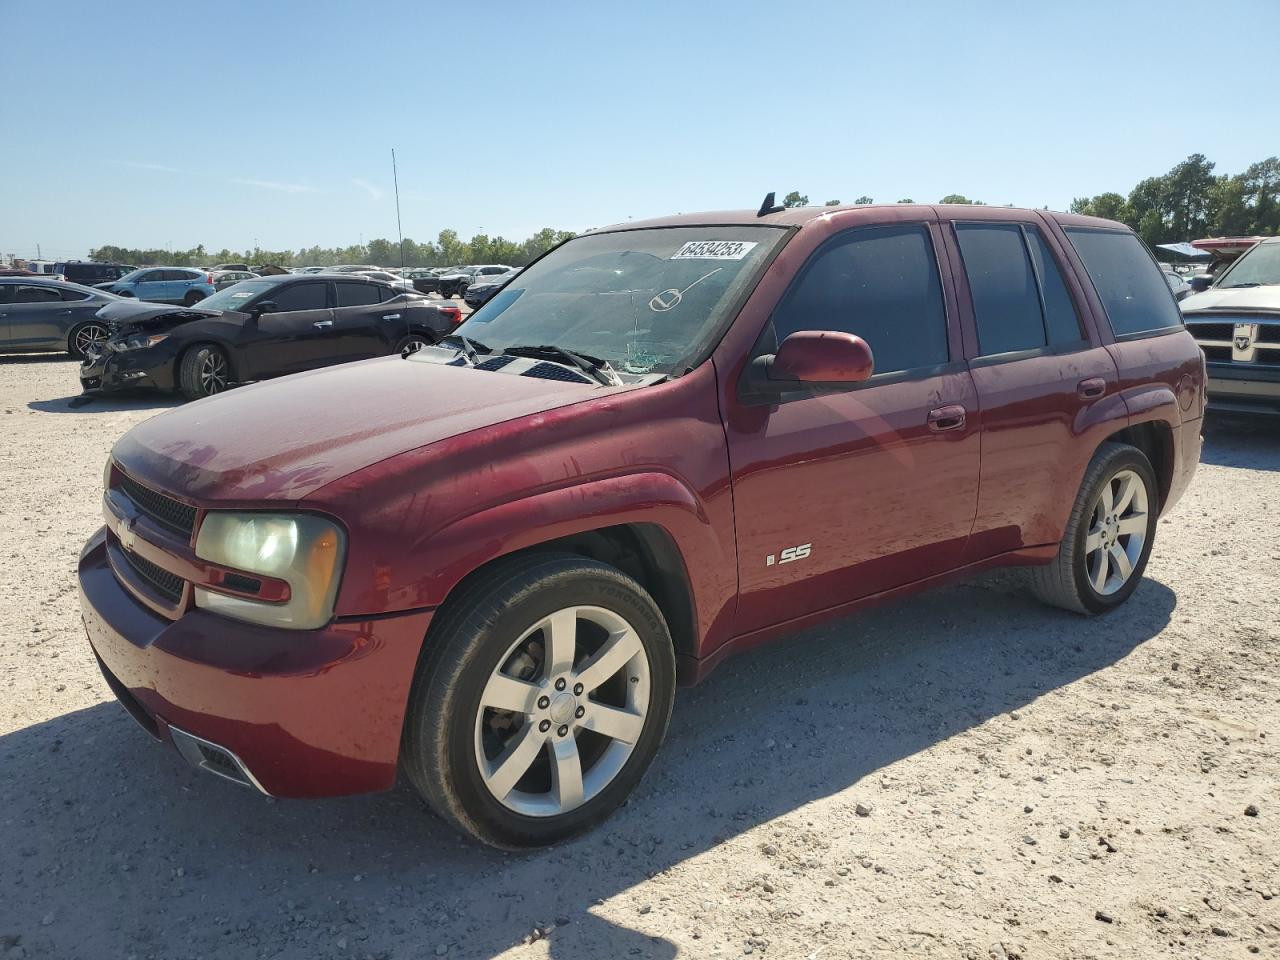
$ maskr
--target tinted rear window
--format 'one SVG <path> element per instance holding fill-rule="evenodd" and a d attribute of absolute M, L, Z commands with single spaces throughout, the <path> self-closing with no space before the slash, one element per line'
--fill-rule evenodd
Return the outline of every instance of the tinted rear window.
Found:
<path fill-rule="evenodd" d="M 372 284 L 344 282 L 336 282 L 337 307 L 344 307 L 370 305 L 380 302 L 380 292 L 378 287 Z"/>
<path fill-rule="evenodd" d="M 981 354 L 988 355 L 1015 352 L 1043 347 L 1047 344 L 1036 281 L 1018 224 L 958 224 L 956 229 L 972 296 Z"/>
<path fill-rule="evenodd" d="M 1121 336 L 1157 331 L 1180 326 L 1182 322 L 1180 312 L 1166 282 L 1151 255 L 1135 235 L 1125 232 L 1084 228 L 1067 228 L 1066 232 L 1089 274 L 1115 334 Z"/>

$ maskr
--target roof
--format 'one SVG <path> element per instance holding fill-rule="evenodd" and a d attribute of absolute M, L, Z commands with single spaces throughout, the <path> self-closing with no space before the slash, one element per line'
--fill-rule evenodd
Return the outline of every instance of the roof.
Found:
<path fill-rule="evenodd" d="M 761 216 L 754 210 L 729 210 L 680 214 L 638 221 L 630 221 L 599 228 L 591 233 L 638 229 L 689 226 L 760 225 L 786 227 L 801 227 L 808 223 L 842 212 L 887 209 L 929 217 L 934 213 L 945 219 L 963 219 L 977 209 L 982 209 L 985 217 L 995 213 L 994 219 L 1024 220 L 1028 214 L 1047 213 L 1061 223 L 1077 226 L 1105 227 L 1113 229 L 1123 226 L 1114 221 L 1088 216 L 1001 206 L 954 204 L 896 204 L 882 204 L 794 207 Z"/>

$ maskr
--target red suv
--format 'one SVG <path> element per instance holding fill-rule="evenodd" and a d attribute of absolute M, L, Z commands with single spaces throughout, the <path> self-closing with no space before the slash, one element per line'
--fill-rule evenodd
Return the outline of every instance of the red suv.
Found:
<path fill-rule="evenodd" d="M 996 566 L 1027 566 L 1041 598 L 1082 615 L 1112 611 L 1139 585 L 1160 516 L 1186 489 L 1198 461 L 1206 368 L 1155 261 L 1129 228 L 1099 219 L 1008 208 L 909 205 L 760 211 L 684 216 L 596 231 L 565 243 L 531 266 L 440 344 L 415 353 L 308 372 L 199 401 L 141 423 L 116 444 L 105 473 L 105 522 L 78 562 L 84 622 L 108 683 L 136 720 L 198 767 L 276 796 L 322 796 L 390 788 L 402 768 L 434 809 L 463 832 L 504 848 L 547 844 L 599 823 L 637 784 L 665 736 L 676 684 L 696 682 L 729 654 L 873 602 Z"/>

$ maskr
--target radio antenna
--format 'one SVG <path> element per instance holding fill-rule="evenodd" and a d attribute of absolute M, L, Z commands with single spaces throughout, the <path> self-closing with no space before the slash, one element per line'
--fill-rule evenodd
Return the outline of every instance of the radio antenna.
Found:
<path fill-rule="evenodd" d="M 401 265 L 401 281 L 405 282 L 406 262 L 403 233 L 401 223 L 400 203 L 398 189 L 398 177 L 395 153 L 395 149 L 391 147 L 391 154 L 393 169 L 393 180 L 397 221 L 397 226 Z M 409 317 L 409 311 L 406 304 L 405 316 L 406 337 L 412 337 L 411 325 Z"/>

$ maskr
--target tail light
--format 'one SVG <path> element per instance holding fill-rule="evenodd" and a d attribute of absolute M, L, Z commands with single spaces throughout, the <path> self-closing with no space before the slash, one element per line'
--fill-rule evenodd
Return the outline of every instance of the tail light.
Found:
<path fill-rule="evenodd" d="M 444 315 L 448 318 L 451 324 L 456 325 L 461 322 L 461 312 L 460 308 L 454 305 L 446 305 L 439 308 Z"/>
<path fill-rule="evenodd" d="M 211 273 L 206 273 L 206 283 L 213 286 L 213 278 Z"/>

